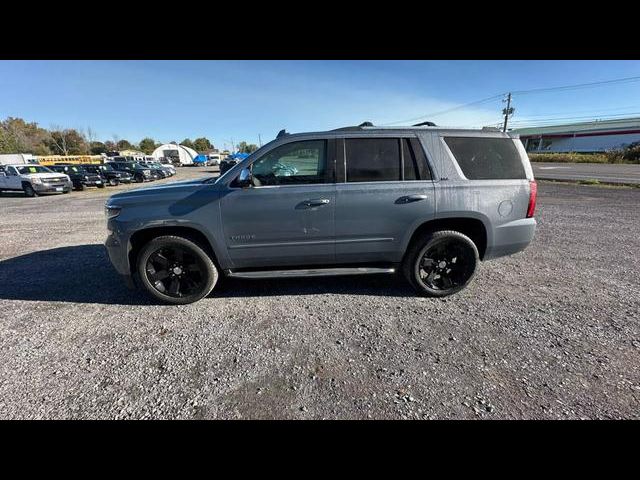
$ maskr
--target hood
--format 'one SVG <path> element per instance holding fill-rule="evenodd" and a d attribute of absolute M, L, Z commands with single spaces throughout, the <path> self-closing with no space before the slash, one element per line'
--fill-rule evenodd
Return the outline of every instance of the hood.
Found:
<path fill-rule="evenodd" d="M 32 173 L 22 174 L 21 176 L 27 177 L 44 179 L 55 178 L 59 178 L 62 176 L 68 176 L 67 174 L 63 173 L 55 172 L 51 172 L 53 173 Z"/>
<path fill-rule="evenodd" d="M 158 200 L 174 200 L 181 197 L 187 196 L 201 189 L 206 186 L 207 189 L 215 189 L 214 182 L 204 182 L 212 177 L 206 177 L 198 179 L 182 181 L 169 182 L 156 186 L 149 186 L 125 191 L 111 196 L 109 202 L 118 205 L 124 205 L 130 203 L 134 203 Z"/>

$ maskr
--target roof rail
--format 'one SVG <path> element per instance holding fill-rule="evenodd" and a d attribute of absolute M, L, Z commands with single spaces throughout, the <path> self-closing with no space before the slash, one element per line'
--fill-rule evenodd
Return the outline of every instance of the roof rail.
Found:
<path fill-rule="evenodd" d="M 431 126 L 433 127 L 437 125 L 433 122 L 427 121 L 416 124 L 412 125 L 412 126 L 416 127 L 421 126 Z"/>
<path fill-rule="evenodd" d="M 361 130 L 365 127 L 372 127 L 374 126 L 372 122 L 366 121 L 356 126 L 350 126 L 338 128 L 333 130 L 334 131 L 354 131 Z"/>
<path fill-rule="evenodd" d="M 498 132 L 502 131 L 500 129 L 496 127 L 484 126 L 483 128 L 482 126 L 482 131 L 489 131 Z"/>

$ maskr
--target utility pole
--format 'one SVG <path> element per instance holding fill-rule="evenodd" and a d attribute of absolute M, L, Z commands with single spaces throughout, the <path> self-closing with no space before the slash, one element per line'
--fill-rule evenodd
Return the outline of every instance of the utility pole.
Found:
<path fill-rule="evenodd" d="M 506 99 L 507 107 L 502 111 L 504 116 L 503 132 L 507 131 L 508 118 L 513 114 L 514 110 L 515 109 L 511 107 L 511 103 L 512 97 L 511 92 L 509 92 Z M 505 101 L 504 99 L 503 102 Z"/>
<path fill-rule="evenodd" d="M 258 134 L 259 140 L 259 147 L 262 147 L 261 136 L 262 135 Z"/>

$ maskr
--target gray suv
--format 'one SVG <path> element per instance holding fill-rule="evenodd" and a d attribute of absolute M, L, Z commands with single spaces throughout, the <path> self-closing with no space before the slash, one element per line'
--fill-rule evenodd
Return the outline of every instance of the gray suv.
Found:
<path fill-rule="evenodd" d="M 537 188 L 527 155 L 518 137 L 491 129 L 467 130 L 429 126 L 387 128 L 361 126 L 316 133 L 288 134 L 284 132 L 221 176 L 134 190 L 113 195 L 106 204 L 108 236 L 106 245 L 112 263 L 131 288 L 137 283 L 158 300 L 176 304 L 192 303 L 211 293 L 221 275 L 251 279 L 401 272 L 420 295 L 445 296 L 459 291 L 471 282 L 480 261 L 520 252 L 532 241 L 536 225 L 534 214 Z"/>

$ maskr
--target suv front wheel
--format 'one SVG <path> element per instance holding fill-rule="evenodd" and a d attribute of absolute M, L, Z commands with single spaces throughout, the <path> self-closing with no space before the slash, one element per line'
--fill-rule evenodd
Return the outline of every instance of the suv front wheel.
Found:
<path fill-rule="evenodd" d="M 141 282 L 147 292 L 159 300 L 172 304 L 187 304 L 197 301 L 209 294 L 218 281 L 218 271 L 210 256 L 198 245 L 192 241 L 183 237 L 173 236 L 161 236 L 152 240 L 143 247 L 137 258 L 137 272 Z"/>
<path fill-rule="evenodd" d="M 456 293 L 466 287 L 474 277 L 479 259 L 479 255 L 476 245 L 469 237 L 457 231 L 443 230 L 426 234 L 414 241 L 407 252 L 403 265 L 403 272 L 406 278 L 418 293 L 428 296 L 443 297 Z"/>

